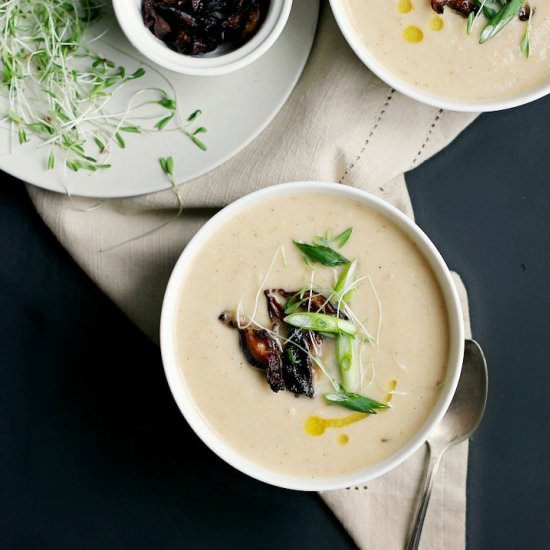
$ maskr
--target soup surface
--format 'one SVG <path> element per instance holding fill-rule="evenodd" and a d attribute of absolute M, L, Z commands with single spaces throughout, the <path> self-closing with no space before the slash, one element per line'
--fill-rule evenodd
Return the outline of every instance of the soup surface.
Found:
<path fill-rule="evenodd" d="M 483 44 L 479 44 L 480 32 L 487 23 L 487 19 L 481 15 L 476 21 L 469 36 L 467 32 L 467 18 L 447 7 L 442 15 L 437 15 L 431 7 L 430 0 L 341 0 L 357 33 L 375 59 L 402 80 L 422 90 L 449 100 L 480 100 L 499 99 L 530 91 L 550 82 L 550 2 L 546 0 L 530 0 L 533 11 L 529 33 L 530 55 L 527 59 L 520 46 L 528 25 L 516 17 L 495 36 Z"/>
<path fill-rule="evenodd" d="M 194 258 L 181 290 L 176 336 L 180 366 L 191 395 L 202 416 L 226 443 L 253 462 L 277 472 L 319 478 L 360 470 L 392 455 L 418 431 L 432 410 L 445 380 L 449 350 L 448 316 L 440 288 L 430 267 L 413 242 L 389 220 L 362 203 L 324 194 L 305 194 L 283 197 L 259 204 L 233 218 L 221 227 Z M 272 288 L 295 289 L 331 289 L 334 285 L 339 268 L 306 263 L 292 240 L 308 242 L 331 227 L 334 234 L 352 227 L 352 236 L 339 252 L 357 260 L 357 286 L 349 302 L 354 314 L 372 336 L 361 351 L 359 393 L 382 402 L 389 402 L 390 408 L 369 416 L 326 403 L 321 394 L 332 390 L 329 379 L 315 366 L 315 397 L 296 396 L 288 390 L 275 393 L 270 389 L 264 372 L 249 365 L 239 345 L 239 334 L 218 320 L 221 312 L 238 308 L 243 319 L 271 327 L 262 290 Z M 323 344 L 322 361 L 329 375 L 338 378 L 334 340 L 326 339 Z"/>

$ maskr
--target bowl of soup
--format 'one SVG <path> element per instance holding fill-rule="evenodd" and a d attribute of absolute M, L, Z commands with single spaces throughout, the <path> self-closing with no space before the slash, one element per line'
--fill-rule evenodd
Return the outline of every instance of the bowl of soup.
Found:
<path fill-rule="evenodd" d="M 161 348 L 166 377 L 173 395 L 186 420 L 206 445 L 232 466 L 257 479 L 281 487 L 302 490 L 329 490 L 361 484 L 394 468 L 421 446 L 441 419 L 456 389 L 461 367 L 464 340 L 461 306 L 449 271 L 435 247 L 418 226 L 391 205 L 371 194 L 345 186 L 312 181 L 278 185 L 252 193 L 224 208 L 199 230 L 180 256 L 167 285 L 161 317 Z"/>
<path fill-rule="evenodd" d="M 522 105 L 550 93 L 550 3 L 546 0 L 504 0 L 500 2 L 489 0 L 371 0 L 331 0 L 332 9 L 339 26 L 349 44 L 365 65 L 390 86 L 416 100 L 445 109 L 476 112 L 500 110 Z"/>

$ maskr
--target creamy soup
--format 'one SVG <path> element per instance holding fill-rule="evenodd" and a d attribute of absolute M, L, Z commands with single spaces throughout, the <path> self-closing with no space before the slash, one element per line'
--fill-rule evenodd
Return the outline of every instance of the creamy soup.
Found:
<path fill-rule="evenodd" d="M 442 293 L 434 274 L 415 244 L 389 220 L 360 202 L 334 196 L 311 194 L 273 199 L 253 207 L 228 221 L 214 234 L 195 257 L 182 287 L 176 330 L 179 363 L 193 399 L 202 416 L 227 444 L 255 463 L 278 472 L 318 478 L 356 471 L 385 459 L 402 447 L 422 426 L 432 410 L 445 381 L 449 352 L 449 332 L 448 317 Z M 329 227 L 333 235 L 352 227 L 350 239 L 339 249 L 337 243 L 330 246 L 348 259 L 357 259 L 356 284 L 348 303 L 358 324 L 355 358 L 361 375 L 354 390 L 391 407 L 370 416 L 326 402 L 322 394 L 334 391 L 328 377 L 315 365 L 314 397 L 296 396 L 290 391 L 272 392 L 262 369 L 253 368 L 247 361 L 239 344 L 239 333 L 218 320 L 221 312 L 231 310 L 248 322 L 253 317 L 255 326 L 272 327 L 263 293 L 264 289 L 314 289 L 328 296 L 343 268 L 307 263 L 293 241 L 311 243 L 316 235 L 325 235 Z M 329 377 L 339 378 L 334 339 L 323 339 L 321 361 Z"/>
<path fill-rule="evenodd" d="M 447 99 L 466 100 L 484 100 L 505 98 L 535 89 L 550 82 L 550 0 L 529 0 L 534 13 L 531 19 L 529 35 L 530 55 L 526 58 L 526 49 L 520 47 L 529 23 L 520 21 L 517 16 L 495 36 L 483 44 L 478 44 L 482 29 L 487 23 L 485 16 L 478 17 L 469 36 L 467 32 L 467 19 L 447 6 L 442 15 L 437 15 L 431 6 L 430 0 L 341 0 L 356 31 L 370 52 L 378 62 L 400 79 L 422 90 Z"/>

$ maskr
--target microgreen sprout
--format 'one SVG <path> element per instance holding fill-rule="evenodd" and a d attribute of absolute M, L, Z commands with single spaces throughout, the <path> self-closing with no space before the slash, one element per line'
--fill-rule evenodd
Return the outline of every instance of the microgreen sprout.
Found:
<path fill-rule="evenodd" d="M 529 17 L 524 35 L 523 36 L 520 45 L 520 50 L 527 60 L 530 56 L 531 47 L 530 44 L 530 39 L 531 23 L 534 10 L 530 9 L 529 13 Z"/>
<path fill-rule="evenodd" d="M 174 173 L 174 160 L 172 156 L 158 158 L 159 164 L 161 169 L 166 176 L 171 185 L 173 191 L 176 197 L 178 205 L 178 211 L 173 217 L 159 225 L 145 232 L 108 247 L 100 250 L 102 253 L 109 252 L 135 241 L 151 235 L 159 231 L 170 224 L 178 218 L 183 211 L 183 203 L 176 181 Z"/>
<path fill-rule="evenodd" d="M 140 134 L 168 129 L 180 131 L 202 150 L 207 148 L 197 136 L 206 131 L 204 127 L 192 128 L 201 112 L 197 110 L 185 119 L 179 115 L 175 91 L 168 81 L 170 93 L 158 87 L 140 87 L 134 92 L 135 85 L 126 92 L 130 96 L 122 110 L 115 110 L 110 103 L 114 95 L 146 75 L 146 69 L 140 65 L 133 71 L 116 64 L 99 51 L 99 37 L 92 25 L 101 15 L 100 0 L 0 0 L 0 109 L 1 117 L 21 145 L 36 138 L 49 150 L 45 164 L 50 171 L 57 166 L 56 157 L 60 155 L 66 168 L 75 171 L 83 170 L 94 171 L 109 168 L 108 158 L 113 147 L 126 148 L 126 134 Z"/>

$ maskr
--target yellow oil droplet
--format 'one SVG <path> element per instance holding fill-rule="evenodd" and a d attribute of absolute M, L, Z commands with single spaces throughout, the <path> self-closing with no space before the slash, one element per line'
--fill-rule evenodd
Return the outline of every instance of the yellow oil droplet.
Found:
<path fill-rule="evenodd" d="M 392 379 L 388 385 L 388 393 L 385 398 L 385 403 L 387 404 L 392 400 L 393 394 L 392 392 L 397 388 L 397 381 L 398 380 Z"/>
<path fill-rule="evenodd" d="M 423 31 L 419 28 L 415 26 L 411 25 L 404 29 L 403 34 L 403 38 L 407 41 L 411 43 L 418 43 L 422 41 L 424 36 Z"/>
<path fill-rule="evenodd" d="M 326 428 L 324 419 L 317 417 L 313 416 L 308 418 L 305 425 L 305 430 L 309 435 L 314 436 L 319 436 L 323 434 Z"/>
<path fill-rule="evenodd" d="M 369 416 L 369 414 L 363 413 L 357 413 L 341 418 L 323 418 L 314 416 L 307 418 L 305 425 L 305 432 L 312 436 L 319 436 L 323 435 L 327 428 L 341 428 L 358 421 Z"/>
<path fill-rule="evenodd" d="M 349 436 L 346 434 L 340 434 L 337 439 L 337 442 L 341 445 L 346 445 L 349 441 Z"/>
<path fill-rule="evenodd" d="M 444 27 L 444 19 L 437 15 L 434 15 L 429 22 L 429 25 L 430 29 L 436 32 L 441 31 Z"/>
<path fill-rule="evenodd" d="M 413 8 L 413 6 L 411 0 L 399 0 L 398 3 L 397 8 L 400 13 L 405 14 L 410 12 Z"/>

